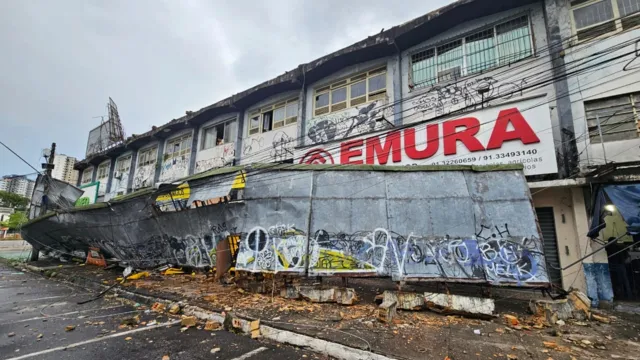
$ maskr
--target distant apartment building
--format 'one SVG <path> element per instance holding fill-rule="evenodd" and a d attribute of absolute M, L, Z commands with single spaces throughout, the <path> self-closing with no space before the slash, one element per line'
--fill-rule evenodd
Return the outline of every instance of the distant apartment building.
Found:
<path fill-rule="evenodd" d="M 5 191 L 29 198 L 30 198 L 32 194 L 34 189 L 35 181 L 29 179 L 23 175 L 9 175 L 3 177 L 0 183 L 0 190 Z"/>
<path fill-rule="evenodd" d="M 78 171 L 74 170 L 74 166 L 77 161 L 75 157 L 68 156 L 64 154 L 55 154 L 54 159 L 54 168 L 52 172 L 53 178 L 64 181 L 71 184 L 75 185 L 78 180 Z"/>

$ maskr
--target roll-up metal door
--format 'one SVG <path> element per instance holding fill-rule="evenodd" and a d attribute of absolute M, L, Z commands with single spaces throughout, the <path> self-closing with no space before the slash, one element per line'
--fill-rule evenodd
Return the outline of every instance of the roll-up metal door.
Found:
<path fill-rule="evenodd" d="M 542 235 L 543 245 L 543 249 L 547 265 L 547 271 L 551 282 L 561 287 L 562 285 L 562 277 L 560 267 L 560 261 L 559 257 L 557 239 L 553 208 L 549 207 L 543 208 L 535 208 Z"/>

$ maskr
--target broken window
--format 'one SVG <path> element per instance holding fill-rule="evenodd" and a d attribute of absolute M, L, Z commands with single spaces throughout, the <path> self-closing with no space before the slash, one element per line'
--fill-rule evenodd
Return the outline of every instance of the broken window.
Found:
<path fill-rule="evenodd" d="M 409 87 L 418 88 L 455 81 L 461 77 L 483 72 L 498 66 L 507 65 L 533 55 L 533 49 L 529 19 L 526 15 L 495 25 L 442 45 L 421 50 L 411 55 L 411 80 Z"/>
<path fill-rule="evenodd" d="M 638 138 L 638 114 L 640 110 L 638 106 L 640 101 L 640 94 L 627 94 L 607 98 L 589 101 L 584 102 L 589 132 L 590 143 L 608 142 Z M 599 135 L 602 131 L 602 137 Z M 598 127 L 599 123 L 600 129 Z"/>
<path fill-rule="evenodd" d="M 386 67 L 381 67 L 349 78 L 341 80 L 315 90 L 314 112 L 314 116 L 318 116 L 342 110 L 386 97 Z"/>

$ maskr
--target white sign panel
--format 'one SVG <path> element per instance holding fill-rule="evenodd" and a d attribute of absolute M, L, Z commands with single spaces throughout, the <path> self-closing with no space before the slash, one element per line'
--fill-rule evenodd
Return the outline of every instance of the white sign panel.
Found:
<path fill-rule="evenodd" d="M 549 106 L 543 97 L 484 109 L 444 120 L 422 122 L 414 126 L 388 130 L 370 135 L 331 143 L 321 144 L 313 147 L 297 150 L 295 162 L 310 164 L 360 164 L 383 165 L 478 165 L 523 163 L 525 175 L 537 175 L 557 172 L 557 167 Z"/>

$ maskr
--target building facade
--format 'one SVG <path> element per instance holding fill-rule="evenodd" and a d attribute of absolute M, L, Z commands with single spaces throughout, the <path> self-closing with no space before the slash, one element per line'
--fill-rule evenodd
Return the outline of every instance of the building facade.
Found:
<path fill-rule="evenodd" d="M 7 176 L 3 176 L 2 181 L 2 187 L 8 192 L 16 194 L 24 197 L 31 198 L 34 189 L 35 181 L 29 179 L 25 176 L 21 175 L 9 175 Z"/>
<path fill-rule="evenodd" d="M 588 293 L 595 304 L 612 300 L 616 279 L 608 269 L 608 252 L 601 250 L 603 237 L 626 231 L 623 219 L 615 213 L 607 221 L 613 224 L 593 241 L 588 237 L 597 187 L 640 180 L 634 166 L 640 154 L 637 123 L 640 80 L 638 51 L 640 0 L 530 0 L 516 1 L 461 0 L 293 69 L 280 76 L 156 128 L 144 134 L 128 138 L 123 144 L 79 162 L 74 167 L 81 172 L 78 185 L 99 183 L 99 199 L 104 200 L 216 168 L 254 163 L 428 165 L 523 163 L 544 240 L 550 280 L 561 289 L 577 288 Z M 631 292 L 640 296 L 640 286 Z"/>
<path fill-rule="evenodd" d="M 78 181 L 78 171 L 73 168 L 77 160 L 75 157 L 68 156 L 64 154 L 55 154 L 54 159 L 54 168 L 52 171 L 52 177 L 66 182 L 75 185 Z"/>

